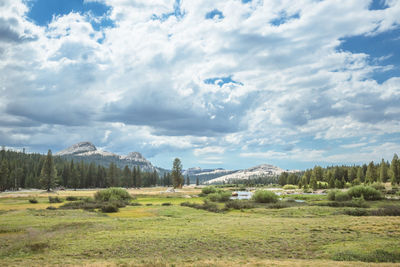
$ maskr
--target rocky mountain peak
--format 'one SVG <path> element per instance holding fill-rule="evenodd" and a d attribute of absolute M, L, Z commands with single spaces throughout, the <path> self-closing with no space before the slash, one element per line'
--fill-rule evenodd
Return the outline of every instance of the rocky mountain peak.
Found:
<path fill-rule="evenodd" d="M 84 153 L 88 152 L 97 151 L 97 148 L 90 142 L 82 142 L 75 144 L 55 154 L 59 156 L 66 155 L 72 155 Z"/>

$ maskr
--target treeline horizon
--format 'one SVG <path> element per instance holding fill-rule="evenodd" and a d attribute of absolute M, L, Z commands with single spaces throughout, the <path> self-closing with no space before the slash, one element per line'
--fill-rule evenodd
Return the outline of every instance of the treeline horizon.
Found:
<path fill-rule="evenodd" d="M 380 163 L 375 163 L 372 161 L 368 164 L 347 166 L 349 165 L 334 165 L 326 167 L 316 166 L 312 169 L 308 169 L 299 173 L 291 173 L 285 172 L 280 175 L 277 182 L 282 186 L 289 184 L 293 185 L 297 185 L 301 188 L 325 189 L 330 188 L 343 188 L 356 185 L 363 183 L 369 184 L 376 183 L 382 183 L 391 182 L 393 186 L 400 184 L 400 161 L 397 154 L 395 153 L 390 163 L 382 159 Z"/>
<path fill-rule="evenodd" d="M 138 167 L 130 168 L 127 166 L 121 169 L 113 162 L 107 167 L 93 163 L 88 163 L 81 161 L 68 160 L 58 156 L 52 156 L 50 149 L 51 166 L 46 166 L 48 156 L 36 153 L 27 153 L 2 149 L 0 152 L 0 191 L 11 190 L 17 190 L 20 188 L 41 188 L 48 189 L 45 181 L 45 176 L 51 176 L 50 188 L 61 187 L 74 189 L 91 188 L 124 187 L 134 188 L 157 186 L 170 186 L 174 183 L 170 173 L 165 173 L 161 178 L 156 171 L 150 172 L 144 172 Z"/>
<path fill-rule="evenodd" d="M 165 173 L 161 178 L 156 171 L 150 172 L 142 172 L 139 167 L 130 167 L 119 168 L 112 161 L 108 167 L 92 163 L 70 160 L 57 156 L 53 157 L 49 151 L 53 167 L 49 167 L 47 171 L 52 178 L 52 187 L 61 187 L 74 189 L 118 187 L 134 188 L 157 186 L 172 186 L 178 183 L 181 187 L 185 182 L 185 177 L 181 177 L 179 182 L 174 181 L 171 173 Z M 296 185 L 300 187 L 317 189 L 322 188 L 343 188 L 361 183 L 388 182 L 395 184 L 400 184 L 400 161 L 396 153 L 390 163 L 384 160 L 376 164 L 372 161 L 368 164 L 350 166 L 346 165 L 334 165 L 326 167 L 316 166 L 312 169 L 299 172 L 285 172 L 278 176 L 260 177 L 241 181 L 245 185 L 266 184 L 277 183 L 282 186 L 289 184 Z M 3 149 L 0 152 L 0 191 L 11 190 L 17 190 L 21 188 L 46 188 L 43 181 L 46 159 L 50 156 L 37 153 L 28 153 Z M 186 185 L 190 184 L 189 177 L 186 177 Z M 199 185 L 198 178 L 195 185 Z M 230 181 L 234 183 L 239 183 L 239 181 Z"/>

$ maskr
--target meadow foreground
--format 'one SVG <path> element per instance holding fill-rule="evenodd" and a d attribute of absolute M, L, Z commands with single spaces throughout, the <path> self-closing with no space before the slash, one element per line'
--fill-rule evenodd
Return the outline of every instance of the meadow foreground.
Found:
<path fill-rule="evenodd" d="M 69 191 L 61 191 L 54 193 L 45 193 L 41 191 L 8 193 L 0 193 L 0 261 L 2 266 L 71 265 L 119 265 L 123 266 L 138 265 L 156 266 L 189 265 L 199 266 L 216 265 L 226 266 L 239 265 L 318 266 L 369 266 L 373 265 L 392 266 L 398 265 L 400 260 L 400 216 L 352 216 L 344 214 L 344 210 L 351 210 L 356 208 L 320 206 L 315 204 L 326 202 L 326 196 L 306 196 L 304 203 L 293 203 L 279 208 L 266 205 L 257 205 L 253 208 L 238 210 L 232 209 L 221 212 L 212 212 L 179 205 L 184 202 L 203 203 L 205 197 L 197 197 L 201 190 L 189 186 L 178 193 L 164 193 L 165 188 L 152 188 L 128 191 L 135 197 L 131 204 L 114 213 L 103 213 L 96 211 L 53 209 L 45 209 L 49 206 L 58 207 L 70 201 L 62 203 L 49 203 L 48 196 L 58 196 L 64 199 L 68 196 L 82 197 L 93 196 L 95 190 Z M 386 205 L 400 205 L 399 201 L 382 200 L 368 202 L 371 209 Z M 38 203 L 29 203 L 32 198 L 38 199 Z"/>

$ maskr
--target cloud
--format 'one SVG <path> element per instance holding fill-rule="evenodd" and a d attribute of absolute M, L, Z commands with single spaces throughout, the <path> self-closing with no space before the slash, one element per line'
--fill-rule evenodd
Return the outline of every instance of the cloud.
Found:
<path fill-rule="evenodd" d="M 372 55 L 339 50 L 345 38 L 352 36 L 375 36 L 399 28 L 400 4 L 396 1 L 387 1 L 386 9 L 370 10 L 370 2 L 362 0 L 348 1 L 299 1 L 294 3 L 274 1 L 268 3 L 260 1 L 152 1 L 98 0 L 111 8 L 101 19 L 112 21 L 113 27 L 94 27 L 94 21 L 100 19 L 87 12 L 76 12 L 54 17 L 48 25 L 36 26 L 28 17 L 29 8 L 24 1 L 2 1 L 0 15 L 0 131 L 0 141 L 8 145 L 26 144 L 33 147 L 52 146 L 58 149 L 82 140 L 91 140 L 98 145 L 115 152 L 125 153 L 138 149 L 146 155 L 170 157 L 170 153 L 186 151 L 204 163 L 230 161 L 225 151 L 233 151 L 244 158 L 287 159 L 310 162 L 321 157 L 334 161 L 345 158 L 340 151 L 332 151 L 331 146 L 355 150 L 354 139 L 375 138 L 385 145 L 384 136 L 399 133 L 400 127 L 398 104 L 400 100 L 400 77 L 388 77 L 382 84 L 374 80 L 374 72 L 399 66 L 385 66 L 385 61 L 371 61 Z M 218 158 L 210 158 L 210 154 L 222 155 Z M 368 143 L 361 148 L 373 147 Z M 367 153 L 359 156 L 366 159 Z"/>

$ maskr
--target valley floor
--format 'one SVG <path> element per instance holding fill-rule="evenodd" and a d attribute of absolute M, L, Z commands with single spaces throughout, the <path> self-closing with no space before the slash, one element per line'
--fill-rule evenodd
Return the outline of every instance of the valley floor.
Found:
<path fill-rule="evenodd" d="M 400 257 L 400 216 L 386 217 L 370 216 L 358 217 L 341 214 L 342 208 L 308 205 L 297 206 L 279 209 L 269 209 L 265 207 L 259 207 L 244 211 L 234 210 L 222 213 L 216 213 L 180 206 L 182 202 L 202 202 L 203 198 L 194 196 L 201 191 L 193 188 L 187 188 L 181 193 L 162 193 L 166 188 L 133 189 L 129 192 L 135 195 L 141 206 L 128 206 L 115 213 L 106 214 L 79 210 L 46 210 L 49 205 L 56 207 L 63 204 L 49 204 L 47 196 L 93 196 L 94 190 L 64 191 L 49 194 L 41 191 L 31 191 L 0 194 L 0 266 L 72 265 L 99 266 L 128 266 L 132 265 L 157 266 L 208 266 L 212 265 L 227 266 L 243 265 L 276 266 L 375 266 L 399 266 L 399 262 L 395 263 L 372 263 L 375 256 L 382 253 L 388 257 Z M 32 204 L 27 200 L 34 196 L 40 201 L 36 204 Z M 387 200 L 370 203 L 375 207 L 385 204 Z M 307 200 L 308 204 L 321 199 Z M 400 201 L 391 201 L 396 205 L 400 205 Z M 168 202 L 171 206 L 162 206 Z"/>

